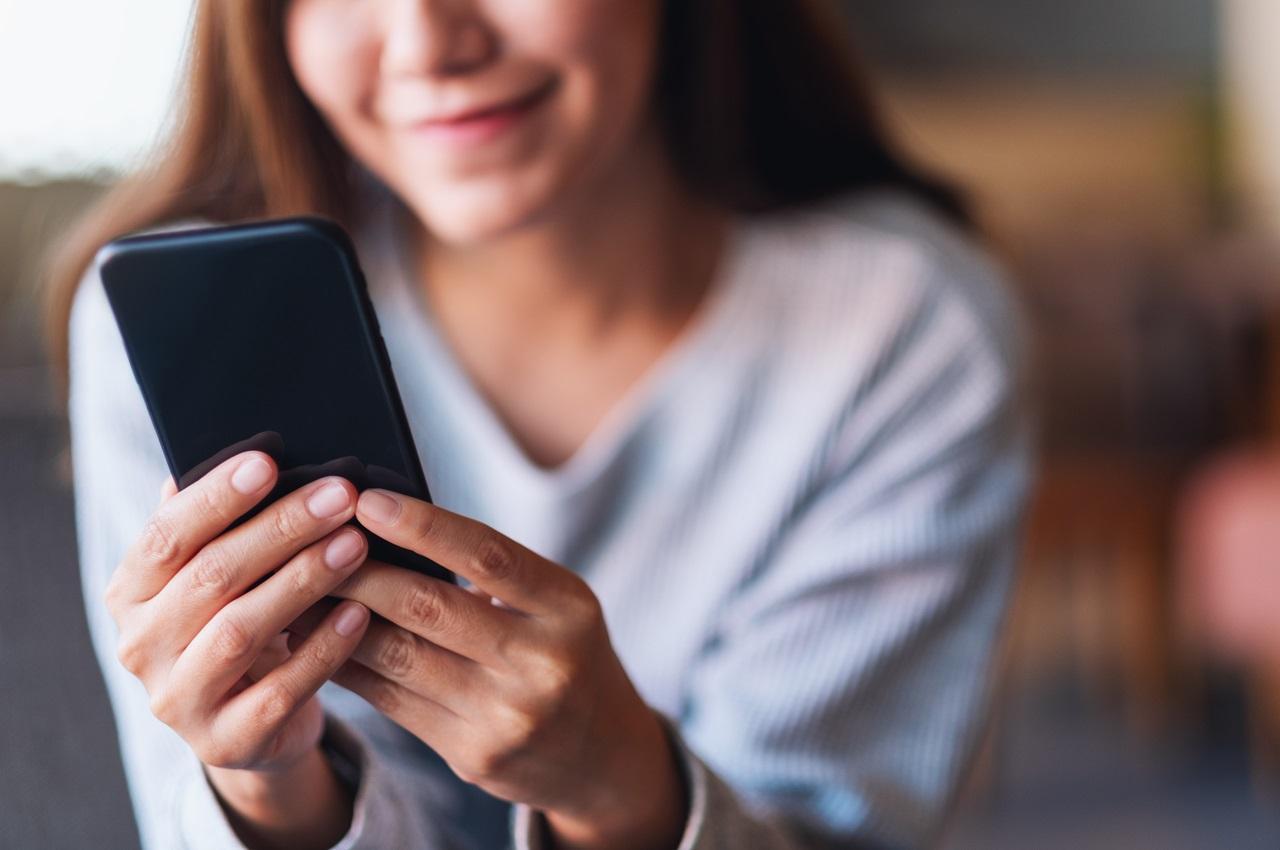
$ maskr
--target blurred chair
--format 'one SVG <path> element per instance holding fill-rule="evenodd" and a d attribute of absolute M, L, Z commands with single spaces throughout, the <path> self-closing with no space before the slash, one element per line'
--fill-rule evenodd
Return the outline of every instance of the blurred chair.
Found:
<path fill-rule="evenodd" d="M 1028 658 L 1051 659 L 1066 647 L 1070 667 L 1086 691 L 1106 702 L 1118 702 L 1133 727 L 1155 733 L 1166 725 L 1175 665 L 1169 614 L 1168 548 L 1169 510 L 1179 470 L 1166 459 L 1108 452 L 1081 452 L 1047 456 L 1032 508 L 1024 568 L 1025 605 L 1036 614 L 1023 626 L 1035 629 Z"/>

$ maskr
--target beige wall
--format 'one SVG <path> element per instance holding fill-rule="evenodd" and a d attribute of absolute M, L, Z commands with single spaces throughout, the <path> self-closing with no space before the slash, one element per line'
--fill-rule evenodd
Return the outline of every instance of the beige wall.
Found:
<path fill-rule="evenodd" d="M 1280 231 L 1280 51 L 1276 48 L 1280 33 L 1280 3 L 1275 0 L 1221 0 L 1224 14 L 1224 71 L 1227 82 L 1232 132 L 1231 150 L 1233 155 L 1232 176 L 1238 196 L 1246 203 L 1256 217 L 1274 231 Z"/>

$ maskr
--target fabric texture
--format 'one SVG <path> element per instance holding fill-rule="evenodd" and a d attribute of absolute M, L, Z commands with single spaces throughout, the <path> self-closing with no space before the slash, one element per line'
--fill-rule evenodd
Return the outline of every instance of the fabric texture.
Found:
<path fill-rule="evenodd" d="M 1029 472 L 1028 418 L 1022 406 L 1019 323 L 998 271 L 970 242 L 911 198 L 881 193 L 846 197 L 790 212 L 739 218 L 712 290 L 690 327 L 611 411 L 569 461 L 550 470 L 531 463 L 454 359 L 406 265 L 404 209 L 388 201 L 370 204 L 355 238 L 429 484 L 438 503 L 489 525 L 584 576 L 601 600 L 614 647 L 639 691 L 662 718 L 689 784 L 690 817 L 678 850 L 779 850 L 927 846 L 935 840 L 987 716 Z M 71 421 L 79 547 L 88 620 L 117 721 L 126 772 L 144 845 L 149 850 L 240 847 L 197 760 L 179 737 L 150 714 L 145 690 L 115 660 L 116 631 L 101 601 L 111 573 L 151 512 L 168 473 L 96 272 L 90 268 L 74 301 L 71 324 Z M 458 779 L 438 755 L 349 692 L 330 684 L 320 691 L 328 716 L 326 743 L 358 767 L 355 819 L 340 848 L 543 849 L 542 814 L 492 797 Z"/>

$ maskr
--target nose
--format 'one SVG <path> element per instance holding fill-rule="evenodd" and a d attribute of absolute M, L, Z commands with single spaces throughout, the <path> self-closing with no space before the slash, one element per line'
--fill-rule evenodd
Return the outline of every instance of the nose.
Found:
<path fill-rule="evenodd" d="M 391 4 L 393 11 L 386 22 L 386 30 L 381 58 L 382 71 L 389 76 L 446 75 L 464 73 L 484 65 L 491 59 L 496 49 L 494 34 L 472 0 L 398 0 Z"/>

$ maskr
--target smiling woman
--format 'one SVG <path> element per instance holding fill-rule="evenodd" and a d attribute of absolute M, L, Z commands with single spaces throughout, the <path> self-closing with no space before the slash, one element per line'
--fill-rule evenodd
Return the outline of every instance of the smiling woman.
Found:
<path fill-rule="evenodd" d="M 1028 469 L 1016 331 L 997 273 L 970 241 L 955 196 L 905 165 L 883 137 L 831 7 L 818 0 L 551 1 L 209 0 L 199 6 L 185 117 L 155 167 L 117 188 L 67 246 L 51 300 L 57 333 L 70 315 L 70 401 L 82 570 L 94 640 L 110 690 L 143 839 L 147 847 L 367 847 L 766 850 L 924 844 L 936 836 L 984 720 Z M 352 229 L 436 505 L 331 479 L 300 490 L 233 527 L 281 473 L 267 456 L 246 452 L 176 493 L 108 309 L 91 252 L 119 231 L 290 213 L 327 213 Z M 370 533 L 434 559 L 466 580 L 455 587 L 365 557 Z"/>

